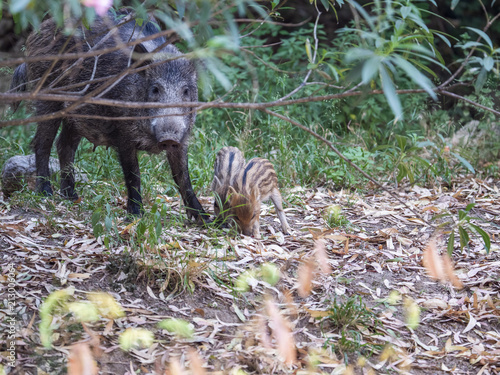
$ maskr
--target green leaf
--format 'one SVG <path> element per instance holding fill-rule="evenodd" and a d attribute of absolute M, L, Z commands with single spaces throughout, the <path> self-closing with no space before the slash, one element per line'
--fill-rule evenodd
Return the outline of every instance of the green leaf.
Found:
<path fill-rule="evenodd" d="M 480 30 L 476 28 L 468 27 L 464 27 L 476 33 L 487 42 L 491 50 L 493 50 L 493 44 L 491 40 L 487 34 L 481 30 Z"/>
<path fill-rule="evenodd" d="M 482 64 L 485 69 L 489 72 L 493 68 L 494 64 L 494 60 L 491 56 L 487 56 L 483 59 L 483 63 Z"/>
<path fill-rule="evenodd" d="M 100 220 L 100 210 L 99 212 L 98 210 L 93 212 L 91 219 L 92 226 L 95 227 L 96 225 Z"/>
<path fill-rule="evenodd" d="M 480 234 L 483 239 L 484 245 L 486 249 L 487 254 L 489 254 L 491 246 L 491 242 L 490 237 L 483 229 L 476 225 L 472 224 L 469 225 L 476 231 L 476 232 Z"/>
<path fill-rule="evenodd" d="M 362 79 L 362 83 L 365 84 L 369 83 L 373 77 L 378 71 L 380 66 L 381 58 L 381 57 L 376 55 L 370 58 L 363 63 L 361 74 Z"/>
<path fill-rule="evenodd" d="M 483 44 L 479 42 L 474 41 L 470 41 L 462 45 L 457 45 L 457 47 L 459 47 L 463 49 L 468 49 L 474 47 L 478 47 L 483 46 Z"/>
<path fill-rule="evenodd" d="M 471 173 L 475 174 L 475 170 L 471 164 L 464 158 L 458 154 L 454 152 L 451 152 L 451 154 L 461 162 Z"/>
<path fill-rule="evenodd" d="M 311 63 L 312 65 L 313 61 L 311 47 L 310 41 L 308 37 L 306 40 L 305 46 L 306 52 L 308 59 L 309 63 Z"/>
<path fill-rule="evenodd" d="M 462 252 L 463 250 L 463 248 L 468 244 L 470 240 L 469 236 L 467 232 L 463 227 L 459 226 L 458 229 L 459 229 L 460 241 L 460 245 Z"/>
<path fill-rule="evenodd" d="M 451 48 L 451 43 L 448 38 L 441 34 L 442 33 L 436 32 L 433 34 L 435 35 L 441 39 L 447 46 Z"/>
<path fill-rule="evenodd" d="M 108 216 L 106 216 L 105 219 L 105 226 L 107 231 L 111 231 L 112 227 L 112 219 Z"/>
<path fill-rule="evenodd" d="M 17 14 L 22 12 L 26 10 L 31 4 L 32 0 L 11 0 L 9 8 L 11 13 L 13 14 Z"/>
<path fill-rule="evenodd" d="M 467 212 L 469 212 L 474 206 L 475 208 L 476 203 L 469 203 L 466 207 L 464 211 Z"/>
<path fill-rule="evenodd" d="M 451 4 L 451 8 L 453 11 L 458 4 L 460 0 L 452 0 Z"/>
<path fill-rule="evenodd" d="M 398 56 L 393 56 L 396 65 L 405 71 L 408 76 L 411 79 L 422 88 L 435 100 L 437 100 L 437 96 L 433 89 L 433 85 L 431 81 L 410 63 L 406 60 Z"/>
<path fill-rule="evenodd" d="M 412 8 L 408 6 L 404 6 L 400 8 L 401 12 L 401 15 L 403 19 L 406 19 L 411 12 L 412 12 Z"/>
<path fill-rule="evenodd" d="M 350 63 L 354 61 L 365 60 L 373 56 L 375 54 L 372 50 L 360 48 L 351 48 L 346 52 L 345 59 L 347 63 Z"/>
<path fill-rule="evenodd" d="M 459 221 L 461 221 L 465 219 L 467 215 L 467 214 L 468 213 L 463 210 L 459 210 L 458 214 L 459 218 Z"/>
<path fill-rule="evenodd" d="M 379 70 L 383 91 L 386 98 L 397 120 L 398 119 L 402 119 L 403 115 L 402 112 L 401 103 L 398 97 L 393 83 L 385 67 L 381 65 Z"/>
<path fill-rule="evenodd" d="M 327 0 L 321 0 L 322 5 L 325 7 L 326 11 L 328 11 L 330 6 L 329 1 Z"/>
<path fill-rule="evenodd" d="M 455 236 L 454 231 L 452 231 L 448 240 L 447 248 L 447 252 L 450 257 L 452 256 L 452 253 L 454 249 L 454 240 Z"/>

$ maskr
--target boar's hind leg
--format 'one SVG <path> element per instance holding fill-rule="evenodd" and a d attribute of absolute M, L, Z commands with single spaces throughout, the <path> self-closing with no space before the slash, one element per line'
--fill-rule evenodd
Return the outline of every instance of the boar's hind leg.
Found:
<path fill-rule="evenodd" d="M 182 145 L 182 144 L 177 147 L 170 147 L 167 151 L 167 156 L 172 172 L 174 180 L 178 187 L 187 211 L 188 217 L 194 219 L 197 223 L 201 224 L 204 222 L 208 222 L 209 215 L 205 213 L 194 192 L 191 184 L 188 167 L 187 149 L 187 145 Z"/>
<path fill-rule="evenodd" d="M 51 120 L 39 122 L 33 142 L 33 147 L 35 154 L 35 161 L 37 174 L 36 187 L 37 192 L 41 193 L 47 196 L 51 196 L 53 193 L 51 186 L 50 180 L 49 161 L 51 149 L 59 127 L 61 119 L 54 119 L 56 120 Z"/>
<path fill-rule="evenodd" d="M 57 141 L 57 149 L 60 163 L 61 177 L 61 194 L 68 199 L 77 200 L 78 196 L 74 189 L 75 185 L 73 164 L 76 151 L 81 138 L 76 132 L 72 131 L 70 125 L 63 121 L 63 126 Z"/>
<path fill-rule="evenodd" d="M 127 147 L 127 142 L 121 142 L 122 147 L 118 148 L 119 159 L 124 175 L 125 182 L 128 194 L 127 211 L 130 215 L 138 216 L 141 214 L 142 206 L 142 201 L 140 189 L 140 172 L 137 154 L 137 150 L 135 148 Z"/>

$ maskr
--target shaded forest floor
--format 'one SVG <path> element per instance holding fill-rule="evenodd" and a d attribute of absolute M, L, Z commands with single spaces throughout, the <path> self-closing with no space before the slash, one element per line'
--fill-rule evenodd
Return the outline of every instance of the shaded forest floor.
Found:
<path fill-rule="evenodd" d="M 8 367 L 5 334 L 0 343 L 0 357 L 6 374 L 65 374 L 69 347 L 78 342 L 89 342 L 100 373 L 131 374 L 199 373 L 191 349 L 195 349 L 207 373 L 283 374 L 288 373 L 369 374 L 386 373 L 435 374 L 500 374 L 500 182 L 466 179 L 456 184 L 451 191 L 414 187 L 395 190 L 395 194 L 412 208 L 414 212 L 385 192 L 362 195 L 354 193 L 295 189 L 284 194 L 287 203 L 286 214 L 294 233 L 283 236 L 273 206 L 264 205 L 261 220 L 262 240 L 228 235 L 223 231 L 201 227 L 179 220 L 177 225 L 163 225 L 161 246 L 142 246 L 140 251 L 130 248 L 127 241 L 139 224 L 118 223 L 116 240 L 107 248 L 94 235 L 89 213 L 83 218 L 67 202 L 58 202 L 50 215 L 41 207 L 21 207 L 0 199 L 0 289 L 0 331 L 9 332 L 8 316 L 16 318 L 16 368 Z M 471 202 L 477 203 L 470 214 L 491 237 L 491 252 L 486 255 L 482 238 L 472 236 L 462 252 L 457 239 L 453 256 L 455 272 L 464 285 L 462 290 L 429 279 L 422 265 L 422 253 L 436 231 L 413 212 L 430 222 L 434 215 L 449 212 L 455 216 Z M 49 292 L 74 286 L 73 301 L 86 300 L 89 291 L 104 291 L 112 294 L 125 311 L 126 316 L 113 320 L 104 318 L 92 323 L 79 324 L 68 315 L 53 318 L 53 349 L 42 348 L 38 326 L 40 305 Z M 146 328 L 154 333 L 155 340 L 151 347 L 126 352 L 119 346 L 118 335 L 129 327 Z M 180 318 L 192 324 L 193 334 L 185 339 L 158 327 L 157 322 L 169 318 Z M 332 204 L 339 204 L 346 219 L 340 227 L 328 228 L 323 217 L 325 209 Z M 277 285 L 269 285 L 255 270 L 267 263 L 275 264 L 281 273 Z M 8 309 L 7 296 L 8 275 L 13 268 L 16 277 L 13 315 Z M 184 212 L 176 197 L 163 197 L 173 207 L 169 215 L 179 216 Z M 317 264 L 317 240 L 325 241 L 326 257 Z M 288 349 L 297 358 L 292 365 L 284 364 L 283 357 Z M 437 235 L 438 250 L 445 252 L 447 235 Z M 235 289 L 235 280 L 244 280 L 249 289 L 243 293 Z M 203 196 L 201 203 L 211 211 L 212 198 Z M 276 308 L 282 320 L 276 321 L 272 316 Z M 185 370 L 176 370 L 172 363 L 179 363 Z"/>

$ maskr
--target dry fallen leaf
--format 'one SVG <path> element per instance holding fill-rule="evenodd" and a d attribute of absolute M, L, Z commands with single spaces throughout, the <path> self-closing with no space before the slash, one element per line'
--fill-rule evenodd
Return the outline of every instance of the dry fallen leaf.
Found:
<path fill-rule="evenodd" d="M 321 271 L 326 274 L 330 274 L 332 270 L 331 269 L 328 258 L 324 241 L 322 240 L 315 240 L 314 243 L 315 244 L 314 249 L 314 253 L 318 264 Z"/>
<path fill-rule="evenodd" d="M 194 375 L 205 375 L 206 373 L 205 369 L 203 367 L 203 363 L 197 351 L 191 348 L 190 348 L 188 352 L 188 357 L 190 361 L 190 367 L 193 374 Z"/>
<path fill-rule="evenodd" d="M 443 282 L 449 280 L 454 287 L 459 288 L 463 288 L 463 284 L 460 279 L 456 275 L 451 260 L 447 253 L 439 256 L 435 239 L 431 239 L 423 253 L 422 261 L 424 266 L 429 274 L 430 277 L 436 280 Z"/>
<path fill-rule="evenodd" d="M 181 365 L 179 362 L 178 358 L 173 358 L 170 363 L 169 366 L 169 368 L 165 371 L 165 375 L 184 375 L 185 373 L 182 369 Z"/>
<path fill-rule="evenodd" d="M 438 254 L 437 249 L 436 240 L 432 238 L 423 252 L 422 260 L 423 264 L 430 276 L 432 278 L 436 280 L 443 280 L 444 276 L 444 271 L 442 261 Z"/>
<path fill-rule="evenodd" d="M 280 313 L 273 301 L 269 300 L 267 302 L 267 310 L 273 332 L 273 335 L 276 341 L 278 351 L 283 358 L 285 364 L 290 365 L 296 362 L 296 350 L 295 341 L 287 322 Z"/>
<path fill-rule="evenodd" d="M 312 289 L 312 282 L 314 275 L 315 265 L 313 260 L 308 259 L 301 263 L 298 269 L 297 273 L 298 277 L 298 292 L 299 296 L 303 298 L 307 297 L 310 293 Z"/>
<path fill-rule="evenodd" d="M 451 282 L 453 286 L 459 289 L 463 288 L 463 284 L 461 280 L 456 276 L 452 262 L 448 254 L 446 253 L 441 256 L 446 278 Z"/>
<path fill-rule="evenodd" d="M 98 368 L 96 363 L 94 360 L 89 347 L 87 343 L 79 343 L 81 344 L 76 344 L 71 347 L 68 360 L 68 375 L 98 375 Z"/>

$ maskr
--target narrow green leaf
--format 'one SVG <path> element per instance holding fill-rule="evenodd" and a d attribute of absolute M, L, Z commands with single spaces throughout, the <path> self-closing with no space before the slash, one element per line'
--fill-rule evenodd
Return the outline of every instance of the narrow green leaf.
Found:
<path fill-rule="evenodd" d="M 493 50 L 493 44 L 491 40 L 487 34 L 481 30 L 480 30 L 476 28 L 468 27 L 464 27 L 476 33 L 487 42 L 491 50 L 492 48 Z"/>
<path fill-rule="evenodd" d="M 476 232 L 480 234 L 483 239 L 484 245 L 486 249 L 487 254 L 489 254 L 491 246 L 491 242 L 490 237 L 483 229 L 476 225 L 472 224 L 469 225 L 476 231 Z"/>
<path fill-rule="evenodd" d="M 460 0 L 452 0 L 451 7 L 452 10 L 454 10 L 456 6 L 457 6 Z"/>
<path fill-rule="evenodd" d="M 429 32 L 429 30 L 427 26 L 420 16 L 419 16 L 415 14 L 410 14 L 408 18 L 412 20 L 421 28 L 427 32 Z"/>
<path fill-rule="evenodd" d="M 311 46 L 309 38 L 307 38 L 305 44 L 306 52 L 308 59 L 309 63 L 313 63 L 311 48 Z"/>
<path fill-rule="evenodd" d="M 462 45 L 457 45 L 457 47 L 464 49 L 469 49 L 473 47 L 478 47 L 483 46 L 483 44 L 479 42 L 474 41 L 470 41 Z"/>
<path fill-rule="evenodd" d="M 469 203 L 466 207 L 464 211 L 467 212 L 469 212 L 474 206 L 475 208 L 476 203 Z"/>
<path fill-rule="evenodd" d="M 455 236 L 454 231 L 452 231 L 448 240 L 447 248 L 447 252 L 450 257 L 452 256 L 452 253 L 454 249 L 454 240 Z"/>
<path fill-rule="evenodd" d="M 381 58 L 380 56 L 373 56 L 364 62 L 363 65 L 361 75 L 362 79 L 362 83 L 365 84 L 369 83 L 373 77 L 378 71 L 380 66 Z"/>
<path fill-rule="evenodd" d="M 435 32 L 434 35 L 435 35 L 441 39 L 447 46 L 451 48 L 451 43 L 448 38 L 441 34 L 442 33 Z"/>
<path fill-rule="evenodd" d="M 395 87 L 385 67 L 381 65 L 379 70 L 383 91 L 386 98 L 397 120 L 403 118 L 401 103 L 398 97 L 396 92 Z"/>
<path fill-rule="evenodd" d="M 433 90 L 433 85 L 431 81 L 409 62 L 399 56 L 393 56 L 396 65 L 405 71 L 409 78 L 422 88 L 435 100 L 437 99 L 436 93 Z"/>
<path fill-rule="evenodd" d="M 459 229 L 460 241 L 460 246 L 462 251 L 465 246 L 468 245 L 470 239 L 468 234 L 466 230 L 463 227 L 459 226 L 458 229 Z"/>
<path fill-rule="evenodd" d="M 471 164 L 464 158 L 458 154 L 454 152 L 451 152 L 451 154 L 461 162 L 471 173 L 475 174 L 475 170 Z"/>

